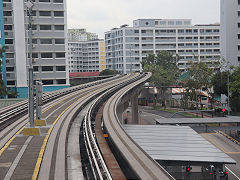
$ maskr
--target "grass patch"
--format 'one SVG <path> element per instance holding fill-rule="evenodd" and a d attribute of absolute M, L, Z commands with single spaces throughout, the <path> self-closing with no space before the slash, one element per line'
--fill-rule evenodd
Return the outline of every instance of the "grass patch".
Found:
<path fill-rule="evenodd" d="M 156 110 L 158 110 L 166 112 L 175 113 L 179 111 L 180 110 L 174 109 L 164 109 L 164 108 L 160 106 L 159 106 L 152 107 Z"/>

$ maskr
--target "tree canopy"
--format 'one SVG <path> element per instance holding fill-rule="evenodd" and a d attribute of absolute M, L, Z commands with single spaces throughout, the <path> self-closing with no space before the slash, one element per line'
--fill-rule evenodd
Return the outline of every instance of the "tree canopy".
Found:
<path fill-rule="evenodd" d="M 152 72 L 152 76 L 151 81 L 157 86 L 167 86 L 176 84 L 177 79 L 180 73 L 178 68 L 176 64 L 177 62 L 178 56 L 174 57 L 172 53 L 167 51 L 160 51 L 157 55 L 151 54 L 148 55 L 142 62 L 143 71 L 146 72 Z"/>
<path fill-rule="evenodd" d="M 112 70 L 106 69 L 102 71 L 101 71 L 99 75 L 102 76 L 112 75 L 119 74 L 119 72 L 115 70 Z"/>

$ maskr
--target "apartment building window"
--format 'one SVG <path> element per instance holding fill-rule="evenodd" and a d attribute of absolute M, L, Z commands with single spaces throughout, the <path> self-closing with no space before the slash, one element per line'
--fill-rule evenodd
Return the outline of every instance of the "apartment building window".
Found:
<path fill-rule="evenodd" d="M 65 39 L 55 39 L 55 44 L 65 44 Z"/>
<path fill-rule="evenodd" d="M 238 23 L 238 28 L 240 28 L 240 23 Z"/>
<path fill-rule="evenodd" d="M 32 53 L 32 58 L 38 58 L 38 53 Z"/>
<path fill-rule="evenodd" d="M 54 26 L 55 30 L 64 30 L 64 25 L 56 25 Z"/>
<path fill-rule="evenodd" d="M 139 30 L 134 30 L 134 33 L 139 33 Z"/>
<path fill-rule="evenodd" d="M 63 3 L 63 0 L 54 0 L 54 3 Z"/>
<path fill-rule="evenodd" d="M 238 62 L 240 62 L 240 57 L 238 57 Z"/>
<path fill-rule="evenodd" d="M 178 33 L 184 33 L 184 29 L 180 29 L 179 28 Z"/>
<path fill-rule="evenodd" d="M 56 54 L 56 58 L 65 58 L 65 52 L 59 52 L 57 53 Z"/>
<path fill-rule="evenodd" d="M 192 30 L 190 29 L 186 29 L 186 33 L 192 33 Z"/>
<path fill-rule="evenodd" d="M 6 58 L 14 58 L 14 53 L 6 53 Z"/>
<path fill-rule="evenodd" d="M 15 81 L 7 81 L 7 85 L 15 85 Z"/>
<path fill-rule="evenodd" d="M 52 39 L 40 39 L 40 44 L 52 44 Z"/>
<path fill-rule="evenodd" d="M 4 25 L 4 30 L 12 30 L 12 25 Z"/>
<path fill-rule="evenodd" d="M 174 25 L 176 23 L 173 21 L 168 21 L 168 25 Z"/>
<path fill-rule="evenodd" d="M 51 53 L 45 52 L 47 53 L 41 53 L 41 58 L 52 58 L 52 53 Z"/>
<path fill-rule="evenodd" d="M 32 30 L 37 30 L 37 25 L 32 25 Z"/>
<path fill-rule="evenodd" d="M 37 39 L 32 39 L 32 43 L 34 44 L 37 44 Z"/>
<path fill-rule="evenodd" d="M 42 80 L 42 83 L 45 85 L 49 85 L 53 84 L 53 80 Z"/>
<path fill-rule="evenodd" d="M 11 2 L 11 0 L 3 0 L 3 2 Z"/>
<path fill-rule="evenodd" d="M 42 71 L 53 71 L 53 66 L 42 66 Z"/>
<path fill-rule="evenodd" d="M 50 2 L 50 0 L 39 0 L 39 2 Z"/>
<path fill-rule="evenodd" d="M 51 16 L 51 11 L 39 11 L 39 16 Z"/>
<path fill-rule="evenodd" d="M 56 71 L 66 71 L 66 70 L 65 66 L 56 66 Z"/>
<path fill-rule="evenodd" d="M 6 67 L 6 71 L 9 72 L 13 72 L 14 71 L 14 67 Z"/>
<path fill-rule="evenodd" d="M 40 30 L 51 30 L 51 25 L 40 25 Z"/>
<path fill-rule="evenodd" d="M 182 25 L 183 22 L 181 21 L 176 21 L 176 25 Z"/>
<path fill-rule="evenodd" d="M 37 66 L 33 66 L 33 71 L 36 71 L 34 72 L 38 71 L 39 67 Z"/>
<path fill-rule="evenodd" d="M 3 11 L 3 15 L 6 16 L 12 16 L 12 11 Z"/>
<path fill-rule="evenodd" d="M 238 45 L 238 50 L 240 50 L 240 45 Z"/>
<path fill-rule="evenodd" d="M 206 31 L 207 33 L 211 33 L 213 31 L 211 29 L 207 29 Z"/>
<path fill-rule="evenodd" d="M 240 34 L 238 34 L 238 39 L 240 39 Z"/>
<path fill-rule="evenodd" d="M 198 29 L 194 29 L 194 33 L 197 33 L 198 31 Z"/>
<path fill-rule="evenodd" d="M 240 0 L 238 0 L 238 5 L 240 5 Z"/>
<path fill-rule="evenodd" d="M 57 17 L 63 17 L 64 16 L 64 12 L 62 11 L 54 11 L 54 16 Z"/>
<path fill-rule="evenodd" d="M 13 39 L 5 39 L 5 44 L 13 44 Z"/>
<path fill-rule="evenodd" d="M 57 80 L 57 84 L 66 84 L 66 79 L 57 79 L 56 82 Z"/>
<path fill-rule="evenodd" d="M 141 33 L 146 33 L 146 30 L 141 30 Z"/>

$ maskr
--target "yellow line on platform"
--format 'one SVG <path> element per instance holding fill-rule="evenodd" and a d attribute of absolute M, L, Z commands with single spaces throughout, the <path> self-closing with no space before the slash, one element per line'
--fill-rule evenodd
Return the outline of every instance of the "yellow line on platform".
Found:
<path fill-rule="evenodd" d="M 48 140 L 51 133 L 53 129 L 53 127 L 51 127 L 48 132 L 48 134 L 45 138 L 40 150 L 37 161 L 35 166 L 34 171 L 32 178 L 32 180 L 36 180 L 38 176 L 40 168 L 42 162 L 43 154 L 44 154 L 47 143 Z M 82 97 L 81 98 L 74 102 L 65 109 L 56 119 L 53 123 L 52 125 L 54 126 L 65 112 L 74 104 L 80 101 L 85 98 L 86 95 Z"/>
<path fill-rule="evenodd" d="M 13 137 L 9 140 L 8 141 L 4 146 L 5 147 L 1 148 L 0 153 L 0 157 L 2 154 L 5 150 L 16 137 L 16 135 L 20 134 L 20 133 L 24 128 L 23 126 Z"/>
<path fill-rule="evenodd" d="M 240 152 L 224 152 L 227 154 L 240 154 Z"/>
<path fill-rule="evenodd" d="M 199 133 L 203 135 L 206 134 L 217 134 L 215 133 Z"/>

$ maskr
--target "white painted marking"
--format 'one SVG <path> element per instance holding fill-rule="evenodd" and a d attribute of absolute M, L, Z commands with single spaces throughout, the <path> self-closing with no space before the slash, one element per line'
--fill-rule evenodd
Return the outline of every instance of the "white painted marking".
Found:
<path fill-rule="evenodd" d="M 239 180 L 240 180 L 240 178 L 227 167 L 225 166 L 226 169 L 230 172 Z"/>
<path fill-rule="evenodd" d="M 27 147 L 29 143 L 33 137 L 34 136 L 29 136 L 25 142 L 17 156 L 9 169 L 4 179 L 5 180 L 10 180 L 14 172 L 14 171 L 18 164 L 21 158 Z"/>

